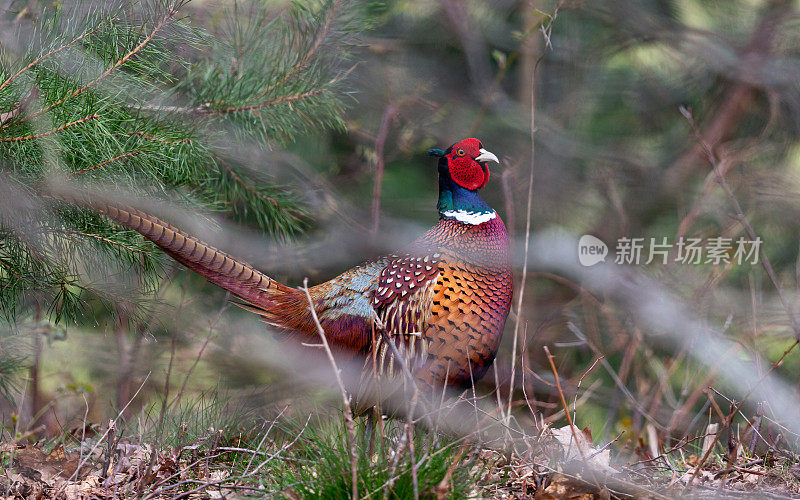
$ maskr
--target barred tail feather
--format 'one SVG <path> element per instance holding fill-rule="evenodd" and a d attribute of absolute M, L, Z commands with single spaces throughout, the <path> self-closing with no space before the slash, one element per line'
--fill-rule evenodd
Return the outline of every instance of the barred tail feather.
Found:
<path fill-rule="evenodd" d="M 58 198 L 93 209 L 122 225 L 140 233 L 181 264 L 257 308 L 269 309 L 273 307 L 274 297 L 284 292 L 295 293 L 295 290 L 270 278 L 246 262 L 231 256 L 153 216 L 129 206 L 104 201 L 77 199 L 58 195 Z"/>

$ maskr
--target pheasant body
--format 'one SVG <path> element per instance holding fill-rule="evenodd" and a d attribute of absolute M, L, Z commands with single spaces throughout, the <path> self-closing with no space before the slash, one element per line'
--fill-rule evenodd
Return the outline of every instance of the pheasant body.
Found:
<path fill-rule="evenodd" d="M 477 193 L 490 177 L 486 162 L 498 160 L 475 139 L 465 139 L 445 151 L 432 150 L 439 159 L 439 221 L 401 255 L 392 255 L 362 264 L 308 290 L 314 309 L 331 345 L 337 347 L 340 355 L 365 358 L 365 368 L 370 366 L 382 374 L 397 374 L 401 362 L 407 366 L 419 384 L 431 388 L 447 385 L 461 387 L 481 377 L 492 363 L 499 345 L 513 290 L 507 233 L 502 221 Z M 319 334 L 304 291 L 278 283 L 246 263 L 224 253 L 152 216 L 119 204 L 80 200 L 85 204 L 145 236 L 182 264 L 231 292 L 246 303 L 243 307 L 257 313 L 268 323 L 292 336 L 314 338 Z M 391 339 L 401 358 L 397 359 L 383 338 Z M 387 336 L 376 335 L 376 330 L 383 329 Z"/>

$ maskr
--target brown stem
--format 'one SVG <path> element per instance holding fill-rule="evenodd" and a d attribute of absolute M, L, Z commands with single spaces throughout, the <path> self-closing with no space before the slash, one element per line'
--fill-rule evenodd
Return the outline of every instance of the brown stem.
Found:
<path fill-rule="evenodd" d="M 336 362 L 325 333 L 317 315 L 316 310 L 308 289 L 308 280 L 307 277 L 304 281 L 303 289 L 309 305 L 308 307 L 321 340 L 326 354 L 333 370 L 337 384 L 340 388 L 342 399 L 346 425 L 349 436 L 350 460 L 352 488 L 352 500 L 358 500 L 358 468 L 357 470 L 358 459 L 355 444 L 355 430 L 350 401 L 348 394 L 341 376 L 341 371 Z"/>
<path fill-rule="evenodd" d="M 297 64 L 280 80 L 276 83 L 267 87 L 258 94 L 257 97 L 263 96 L 273 89 L 278 88 L 295 75 L 304 69 L 308 65 L 312 58 L 322 45 L 329 32 L 338 10 L 341 4 L 341 0 L 336 0 L 333 4 L 324 24 L 316 38 L 315 42 L 306 54 L 304 58 Z"/>
<path fill-rule="evenodd" d="M 41 133 L 20 137 L 10 137 L 0 138 L 0 142 L 19 142 L 36 139 L 54 134 L 62 131 L 70 127 L 81 124 L 85 122 L 90 121 L 99 117 L 98 113 L 84 117 L 78 120 L 62 125 L 56 129 Z"/>
<path fill-rule="evenodd" d="M 95 29 L 85 32 L 74 39 L 70 42 L 50 51 L 36 59 L 18 71 L 13 75 L 0 84 L 0 91 L 12 82 L 24 72 L 38 64 L 43 60 L 73 45 L 85 37 L 98 31 L 99 27 L 95 28 Z"/>
<path fill-rule="evenodd" d="M 516 319 L 514 324 L 511 366 L 511 375 L 509 385 L 509 397 L 508 408 L 505 420 L 507 426 L 511 414 L 514 385 L 519 328 L 521 320 L 524 291 L 527 278 L 528 260 L 530 237 L 533 188 L 535 165 L 535 134 L 536 130 L 535 121 L 536 74 L 539 66 L 546 54 L 546 50 L 549 45 L 549 39 L 532 69 L 530 94 L 531 98 L 530 117 L 530 133 L 531 153 L 526 212 L 526 225 L 522 274 L 517 300 Z M 562 0 L 556 6 L 544 30 L 545 36 L 548 37 L 563 2 Z"/>
<path fill-rule="evenodd" d="M 547 358 L 554 376 L 556 386 L 571 433 L 581 457 L 585 464 L 598 490 L 602 490 L 595 476 L 592 468 L 588 462 L 588 460 L 576 433 L 575 428 L 560 382 L 557 370 L 554 362 L 554 358 L 550 352 L 548 346 L 543 346 Z"/>
<path fill-rule="evenodd" d="M 30 368 L 31 388 L 31 416 L 37 417 L 42 406 L 41 402 L 40 383 L 40 372 L 42 348 L 42 342 L 41 338 L 43 333 L 41 326 L 41 306 L 36 302 L 34 314 L 34 354 L 32 364 Z"/>
<path fill-rule="evenodd" d="M 708 120 L 701 134 L 704 140 L 713 150 L 734 133 L 744 114 L 754 102 L 758 92 L 757 86 L 750 82 L 741 80 L 732 84 L 723 101 L 719 106 L 714 116 Z M 780 27 L 786 17 L 782 11 L 784 6 L 789 4 L 789 0 L 776 0 L 768 8 L 753 31 L 750 42 L 744 49 L 740 58 L 744 66 L 736 73 L 742 75 L 754 74 L 759 67 L 763 65 L 772 49 Z M 678 186 L 702 163 L 705 148 L 696 143 L 667 169 L 666 183 L 671 186 Z"/>
<path fill-rule="evenodd" d="M 128 338 L 128 314 L 124 307 L 119 307 L 116 313 L 114 333 L 117 341 L 118 350 L 117 389 L 117 407 L 122 408 L 125 403 L 130 399 L 132 376 L 132 370 L 131 347 Z"/>
<path fill-rule="evenodd" d="M 373 188 L 372 203 L 372 222 L 371 235 L 374 240 L 378 230 L 380 217 L 380 208 L 382 185 L 385 164 L 384 151 L 385 142 L 387 137 L 390 123 L 392 119 L 397 113 L 397 108 L 390 104 L 386 108 L 383 114 L 379 130 L 375 140 L 376 170 Z"/>
<path fill-rule="evenodd" d="M 134 151 L 122 154 L 121 154 L 95 165 L 79 170 L 73 172 L 68 175 L 73 176 L 81 174 L 94 170 L 101 168 L 109 164 L 120 160 L 126 158 L 138 155 L 142 153 L 142 151 Z"/>

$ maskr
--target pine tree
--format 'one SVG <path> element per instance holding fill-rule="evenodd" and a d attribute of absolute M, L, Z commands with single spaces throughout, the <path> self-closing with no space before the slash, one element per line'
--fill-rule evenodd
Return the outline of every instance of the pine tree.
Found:
<path fill-rule="evenodd" d="M 86 189 L 96 194 L 158 200 L 219 213 L 282 238 L 302 230 L 310 221 L 295 195 L 227 155 L 230 144 L 254 143 L 265 149 L 290 142 L 299 134 L 342 126 L 343 80 L 348 73 L 347 48 L 362 21 L 340 0 L 293 4 L 278 14 L 259 3 L 234 3 L 213 29 L 194 24 L 186 0 L 151 0 L 110 7 L 90 2 L 68 5 L 57 3 L 38 13 L 27 7 L 0 22 L 5 33 L 0 61 L 0 156 L 3 172 L 0 189 L 0 310 L 7 320 L 25 314 L 34 303 L 54 322 L 76 321 L 87 296 L 113 302 L 114 297 L 82 279 L 82 269 L 134 269 L 143 282 L 152 284 L 163 259 L 149 242 L 91 212 L 59 202 L 47 195 L 53 186 Z M 0 389 L 18 357 L 4 357 L 0 341 Z"/>

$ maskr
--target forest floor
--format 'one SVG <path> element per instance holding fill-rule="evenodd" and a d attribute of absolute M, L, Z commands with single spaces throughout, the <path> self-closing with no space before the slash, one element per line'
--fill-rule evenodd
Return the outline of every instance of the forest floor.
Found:
<path fill-rule="evenodd" d="M 800 465 L 795 454 L 772 443 L 738 444 L 712 425 L 706 434 L 687 439 L 654 457 L 641 442 L 635 450 L 619 438 L 605 445 L 593 445 L 590 434 L 575 427 L 546 428 L 534 437 L 483 433 L 459 438 L 425 430 L 397 420 L 386 420 L 369 440 L 365 419 L 357 419 L 351 433 L 344 419 L 321 411 L 301 418 L 280 413 L 274 418 L 251 422 L 220 422 L 211 426 L 207 417 L 190 411 L 212 411 L 208 407 L 191 409 L 182 415 L 160 416 L 157 433 L 145 432 L 142 419 L 124 427 L 114 420 L 107 426 L 88 425 L 66 432 L 58 439 L 37 440 L 23 433 L 0 444 L 0 498 L 234 498 L 275 496 L 282 498 L 354 498 L 368 498 L 500 498 L 571 499 L 708 497 L 723 498 L 800 498 Z"/>

